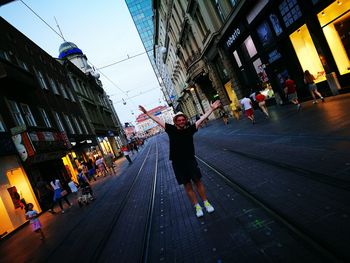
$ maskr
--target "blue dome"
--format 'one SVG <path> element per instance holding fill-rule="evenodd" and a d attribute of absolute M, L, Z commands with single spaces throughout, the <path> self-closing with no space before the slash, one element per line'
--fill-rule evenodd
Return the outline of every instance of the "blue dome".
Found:
<path fill-rule="evenodd" d="M 79 55 L 83 55 L 83 53 L 74 43 L 70 42 L 65 42 L 61 44 L 59 48 L 59 57 L 60 59 L 64 58 L 68 56 L 79 54 Z"/>

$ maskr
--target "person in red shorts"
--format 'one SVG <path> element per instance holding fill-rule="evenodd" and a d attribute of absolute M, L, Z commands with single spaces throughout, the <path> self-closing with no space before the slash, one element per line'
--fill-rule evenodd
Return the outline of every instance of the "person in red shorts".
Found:
<path fill-rule="evenodd" d="M 240 103 L 244 109 L 246 114 L 247 118 L 251 120 L 252 124 L 255 124 L 254 112 L 251 99 L 250 100 L 247 96 L 240 100 Z"/>
<path fill-rule="evenodd" d="M 288 100 L 289 101 L 295 105 L 297 105 L 297 110 L 299 111 L 301 107 L 301 104 L 299 103 L 296 89 L 296 85 L 294 81 L 288 76 L 285 81 L 284 86 L 284 91 L 286 96 Z"/>
<path fill-rule="evenodd" d="M 268 118 L 269 118 L 269 114 L 267 108 L 266 103 L 265 101 L 266 97 L 258 91 L 256 94 L 256 101 L 257 101 L 259 106 L 262 111 L 266 116 Z"/>

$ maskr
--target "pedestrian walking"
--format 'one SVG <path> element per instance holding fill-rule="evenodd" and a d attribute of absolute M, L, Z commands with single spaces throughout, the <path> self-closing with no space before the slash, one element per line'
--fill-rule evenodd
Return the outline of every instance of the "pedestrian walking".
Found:
<path fill-rule="evenodd" d="M 107 167 L 107 166 L 103 157 L 102 156 L 98 156 L 95 162 L 95 166 L 97 167 L 98 172 L 98 176 L 102 176 L 104 177 L 108 174 Z M 82 167 L 84 172 L 85 174 L 84 168 L 85 167 Z"/>
<path fill-rule="evenodd" d="M 58 203 L 61 209 L 61 213 L 64 214 L 65 212 L 63 208 L 62 202 L 62 198 L 70 208 L 72 205 L 67 198 L 67 191 L 62 189 L 62 187 L 60 181 L 57 179 L 54 180 L 49 183 L 54 191 L 53 202 L 51 209 L 53 211 L 54 211 L 54 207 L 56 203 Z"/>
<path fill-rule="evenodd" d="M 245 114 L 247 117 L 252 123 L 253 124 L 255 124 L 255 120 L 253 106 L 251 99 L 247 96 L 240 100 L 240 103 L 242 107 L 244 110 Z"/>
<path fill-rule="evenodd" d="M 78 170 L 78 175 L 77 177 L 79 186 L 82 190 L 82 192 L 85 192 L 90 194 L 93 201 L 95 198 L 95 196 L 92 189 L 87 177 L 87 175 L 80 167 Z"/>
<path fill-rule="evenodd" d="M 88 169 L 88 178 L 90 182 L 91 180 L 92 178 L 95 182 L 96 181 L 95 174 L 95 166 L 94 162 L 91 157 L 90 157 L 87 162 L 86 165 Z"/>
<path fill-rule="evenodd" d="M 129 155 L 130 155 L 130 150 L 129 152 L 128 146 L 125 145 L 121 147 L 121 150 L 125 158 L 128 160 L 129 164 L 132 164 L 132 161 Z"/>
<path fill-rule="evenodd" d="M 209 202 L 207 198 L 204 185 L 201 180 L 202 176 L 195 157 L 195 152 L 193 140 L 193 136 L 201 126 L 202 122 L 206 120 L 210 114 L 220 106 L 220 101 L 218 100 L 210 105 L 211 106 L 209 110 L 203 114 L 203 116 L 193 124 L 188 124 L 188 117 L 181 112 L 176 114 L 173 119 L 174 125 L 165 122 L 159 118 L 149 113 L 143 106 L 139 106 L 140 110 L 163 128 L 168 135 L 170 147 L 170 154 L 169 158 L 172 162 L 173 169 L 176 177 L 177 183 L 180 185 L 184 185 L 184 189 L 188 197 L 195 209 L 196 215 L 199 218 L 203 216 L 203 211 L 201 206 L 198 202 L 196 194 L 193 187 L 192 182 L 195 184 L 197 191 L 203 202 L 205 208 L 208 213 L 214 212 L 214 208 Z"/>
<path fill-rule="evenodd" d="M 33 232 L 35 232 L 41 235 L 40 239 L 43 240 L 45 239 L 45 236 L 41 228 L 42 228 L 41 222 L 40 221 L 38 217 L 38 212 L 32 208 L 34 208 L 34 206 L 32 203 L 28 203 L 26 208 L 26 212 L 25 216 L 27 220 L 30 220 L 30 224 Z"/>
<path fill-rule="evenodd" d="M 295 81 L 291 79 L 290 76 L 287 76 L 287 77 L 284 84 L 284 92 L 289 102 L 290 102 L 297 106 L 297 110 L 299 111 L 301 107 L 301 105 L 298 99 L 298 98 Z"/>
<path fill-rule="evenodd" d="M 222 118 L 225 125 L 225 127 L 228 123 L 228 119 L 229 117 L 227 113 L 223 107 L 221 109 L 220 107 L 220 111 L 219 113 L 221 117 Z"/>
<path fill-rule="evenodd" d="M 266 105 L 266 101 L 265 101 L 266 99 L 265 94 L 264 96 L 261 92 L 257 91 L 259 92 L 256 92 L 256 96 L 255 97 L 258 104 L 258 105 L 264 114 L 265 114 L 268 119 L 269 117 L 269 113 Z"/>
<path fill-rule="evenodd" d="M 308 87 L 309 91 L 312 96 L 313 100 L 313 104 L 319 103 L 317 101 L 316 95 L 320 98 L 323 103 L 325 101 L 324 98 L 318 90 L 316 85 L 315 82 L 316 79 L 307 69 L 304 73 L 304 83 L 308 85 Z"/>

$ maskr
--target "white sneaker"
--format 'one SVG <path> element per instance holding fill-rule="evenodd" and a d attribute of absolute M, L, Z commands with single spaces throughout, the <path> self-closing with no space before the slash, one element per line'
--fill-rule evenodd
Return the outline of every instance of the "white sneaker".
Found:
<path fill-rule="evenodd" d="M 215 209 L 213 207 L 207 200 L 205 201 L 204 202 L 204 207 L 205 207 L 207 212 L 210 213 L 214 212 Z"/>
<path fill-rule="evenodd" d="M 196 214 L 197 218 L 199 218 L 203 216 L 204 215 L 202 209 L 202 208 L 198 203 L 196 206 L 195 204 Z"/>

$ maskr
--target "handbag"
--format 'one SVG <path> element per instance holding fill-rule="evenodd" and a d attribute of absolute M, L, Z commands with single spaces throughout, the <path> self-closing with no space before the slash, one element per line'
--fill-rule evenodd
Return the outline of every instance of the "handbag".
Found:
<path fill-rule="evenodd" d="M 61 195 L 62 197 L 67 195 L 68 194 L 66 190 L 62 190 L 61 193 Z"/>

